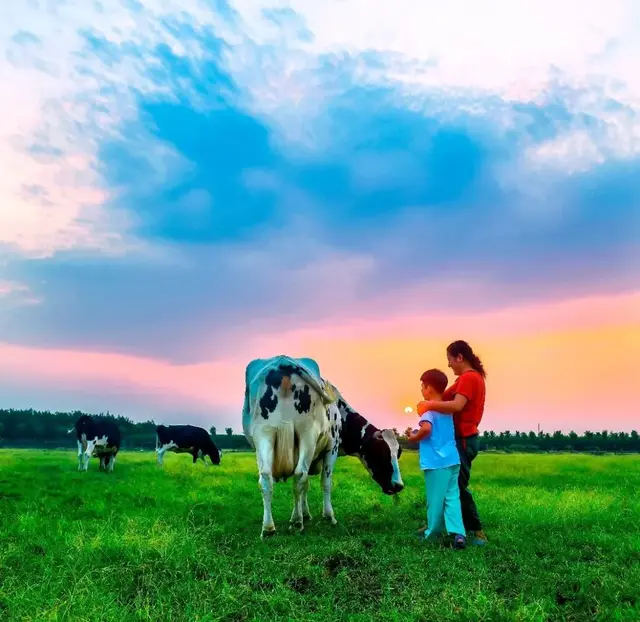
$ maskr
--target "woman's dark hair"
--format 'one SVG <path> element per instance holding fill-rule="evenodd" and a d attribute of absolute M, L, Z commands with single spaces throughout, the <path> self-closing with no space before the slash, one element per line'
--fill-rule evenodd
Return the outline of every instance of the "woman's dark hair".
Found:
<path fill-rule="evenodd" d="M 453 357 L 462 356 L 471 366 L 478 373 L 484 378 L 486 378 L 486 372 L 480 359 L 473 351 L 470 345 L 466 341 L 458 340 L 450 344 L 447 348 L 447 354 Z"/>

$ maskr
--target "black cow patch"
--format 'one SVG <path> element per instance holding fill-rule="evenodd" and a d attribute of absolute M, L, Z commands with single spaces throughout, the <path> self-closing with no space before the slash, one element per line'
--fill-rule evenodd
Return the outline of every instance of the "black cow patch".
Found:
<path fill-rule="evenodd" d="M 308 385 L 304 385 L 304 387 L 301 391 L 297 390 L 294 393 L 294 405 L 298 413 L 300 414 L 309 412 L 311 405 L 311 396 Z"/>
<path fill-rule="evenodd" d="M 265 378 L 266 390 L 259 402 L 262 417 L 267 420 L 270 414 L 274 412 L 278 403 L 278 399 L 275 392 L 281 385 L 283 377 L 290 377 L 294 374 L 301 375 L 302 371 L 298 366 L 287 364 L 282 364 L 276 369 L 270 369 Z M 306 409 L 298 410 L 299 413 L 308 412 L 310 405 L 310 395 L 309 397 L 309 405 Z M 301 400 L 301 408 L 305 402 Z M 295 391 L 295 384 L 291 387 Z M 308 394 L 308 388 L 306 390 Z"/>
<path fill-rule="evenodd" d="M 356 414 L 354 410 L 342 399 L 338 399 L 338 409 L 347 415 L 350 414 Z"/>
<path fill-rule="evenodd" d="M 267 384 L 267 387 L 265 392 L 259 401 L 259 405 L 261 410 L 261 416 L 266 420 L 268 419 L 269 415 L 274 412 L 278 404 L 278 400 L 273 388 L 271 385 Z"/>
<path fill-rule="evenodd" d="M 271 369 L 267 374 L 265 380 L 266 384 L 274 389 L 279 388 L 282 382 L 284 376 L 290 377 L 293 375 L 302 375 L 302 370 L 297 366 L 286 364 L 282 364 L 276 369 Z"/>
<path fill-rule="evenodd" d="M 360 449 L 371 437 L 378 429 L 374 426 L 358 413 L 349 407 L 342 401 L 340 403 L 344 415 L 341 428 L 340 429 L 341 443 L 346 454 L 349 455 L 360 453 Z M 362 431 L 366 426 L 364 437 Z"/>

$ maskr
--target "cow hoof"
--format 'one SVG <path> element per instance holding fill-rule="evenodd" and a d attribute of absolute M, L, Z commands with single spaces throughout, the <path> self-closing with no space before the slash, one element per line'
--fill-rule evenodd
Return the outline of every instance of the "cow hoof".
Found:
<path fill-rule="evenodd" d="M 269 529 L 263 529 L 261 533 L 261 538 L 264 539 L 271 537 L 275 535 L 276 531 L 275 527 L 273 527 Z"/>
<path fill-rule="evenodd" d="M 310 514 L 305 514 L 307 515 L 303 515 L 303 518 L 305 522 L 310 522 L 314 519 L 313 518 Z"/>
<path fill-rule="evenodd" d="M 329 522 L 330 524 L 334 526 L 337 525 L 337 521 L 334 516 L 324 516 L 325 520 Z"/>
<path fill-rule="evenodd" d="M 302 533 L 304 530 L 304 526 L 303 522 L 292 522 L 289 527 L 289 531 L 292 532 Z"/>

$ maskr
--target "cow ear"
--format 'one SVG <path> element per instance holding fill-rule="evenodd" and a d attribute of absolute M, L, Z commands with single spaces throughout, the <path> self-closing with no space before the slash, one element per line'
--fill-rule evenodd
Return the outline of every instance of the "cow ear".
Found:
<path fill-rule="evenodd" d="M 382 432 L 379 430 L 378 430 L 373 434 L 373 438 L 377 440 L 381 440 L 382 438 Z"/>

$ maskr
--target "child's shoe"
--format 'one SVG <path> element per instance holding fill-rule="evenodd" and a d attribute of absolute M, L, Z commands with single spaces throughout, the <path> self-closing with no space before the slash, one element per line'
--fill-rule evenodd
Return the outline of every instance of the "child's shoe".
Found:
<path fill-rule="evenodd" d="M 456 534 L 454 538 L 453 544 L 453 548 L 458 550 L 462 550 L 466 548 L 466 539 L 464 535 L 460 534 Z"/>

